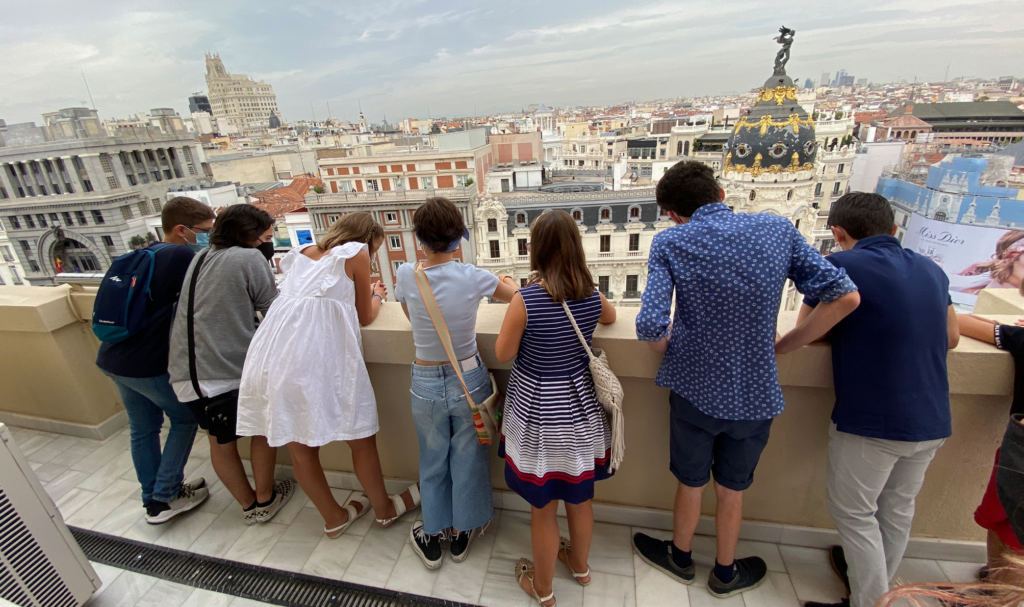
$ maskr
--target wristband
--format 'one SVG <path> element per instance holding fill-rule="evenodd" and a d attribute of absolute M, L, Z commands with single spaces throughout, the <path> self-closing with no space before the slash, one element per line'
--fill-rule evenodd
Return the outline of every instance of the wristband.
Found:
<path fill-rule="evenodd" d="M 380 298 L 381 302 L 384 303 L 385 301 L 385 299 L 380 294 L 376 293 L 375 293 L 371 296 Z"/>

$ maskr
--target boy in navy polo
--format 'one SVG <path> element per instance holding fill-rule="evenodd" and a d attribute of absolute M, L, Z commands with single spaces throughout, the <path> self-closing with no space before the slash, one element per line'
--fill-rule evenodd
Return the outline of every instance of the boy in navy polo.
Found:
<path fill-rule="evenodd" d="M 951 432 L 946 355 L 959 341 L 959 326 L 948 292 L 948 279 L 936 263 L 903 247 L 895 237 L 894 213 L 888 201 L 879 194 L 856 192 L 843 196 L 833 204 L 829 218 L 830 229 L 842 250 L 826 258 L 834 265 L 845 270 L 858 287 L 862 304 L 831 330 L 835 400 L 830 431 L 827 504 L 843 545 L 831 549 L 832 565 L 852 596 L 835 605 L 870 607 L 885 593 L 902 559 L 908 541 L 916 497 L 933 456 Z M 797 326 L 814 310 L 818 300 L 805 298 Z"/>

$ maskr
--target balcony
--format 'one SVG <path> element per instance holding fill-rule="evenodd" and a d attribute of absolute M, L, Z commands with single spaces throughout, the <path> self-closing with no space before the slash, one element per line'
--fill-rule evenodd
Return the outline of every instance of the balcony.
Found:
<path fill-rule="evenodd" d="M 112 383 L 94 367 L 97 343 L 87 325 L 95 291 L 60 287 L 0 287 L 0 360 L 1 420 L 14 427 L 14 438 L 70 525 L 235 561 L 460 602 L 485 605 L 528 604 L 511 575 L 515 558 L 529 555 L 529 506 L 503 484 L 503 461 L 491 457 L 496 518 L 463 565 L 446 561 L 439 572 L 427 572 L 408 545 L 409 529 L 420 513 L 412 512 L 390 529 L 379 529 L 367 515 L 338 540 L 323 537 L 323 521 L 301 490 L 272 522 L 247 528 L 240 522 L 241 511 L 212 471 L 207 439 L 200 431 L 185 471 L 190 477 L 205 476 L 212 496 L 197 510 L 158 527 L 146 525 L 139 506 L 124 413 Z M 826 548 L 837 541 L 825 503 L 828 421 L 833 400 L 830 346 L 820 343 L 779 358 L 779 375 L 788 407 L 775 422 L 754 483 L 747 495 L 738 556 L 761 555 L 773 572 L 763 589 L 743 596 L 748 607 L 771 606 L 840 597 L 843 588 L 829 572 Z M 632 555 L 628 540 L 634 530 L 651 529 L 659 537 L 671 537 L 671 511 L 676 483 L 668 468 L 668 392 L 653 384 L 661 358 L 634 337 L 635 308 L 620 307 L 616 324 L 598 327 L 593 344 L 605 351 L 625 390 L 627 458 L 617 475 L 596 485 L 592 587 L 578 588 L 559 565 L 555 585 L 560 604 L 670 605 L 709 599 L 701 583 L 688 588 L 669 583 Z M 900 581 L 969 581 L 984 558 L 983 534 L 971 517 L 988 480 L 992 455 L 1001 438 L 1014 385 L 1011 355 L 967 338 L 948 355 L 954 434 L 934 459 L 917 502 L 917 514 L 906 560 L 897 575 Z M 380 411 L 379 449 L 389 491 L 394 492 L 418 477 L 417 437 L 408 408 L 409 370 L 415 351 L 410 327 L 399 304 L 387 303 L 377 321 L 362 330 L 364 353 Z M 217 594 L 193 589 L 99 565 L 106 586 L 96 604 L 151 602 L 197 605 L 227 605 Z M 486 304 L 480 308 L 477 326 L 480 353 L 504 388 L 511 365 L 497 363 L 492 352 L 506 307 Z M 354 477 L 348 447 L 333 443 L 320 451 L 329 482 L 341 500 L 361 489 Z M 1024 303 L 1013 290 L 983 291 L 975 312 L 1010 323 L 1024 314 Z M 714 556 L 714 520 L 704 516 L 695 541 L 695 558 L 704 577 Z M 278 478 L 293 477 L 286 450 L 279 452 Z M 778 326 L 783 333 L 795 324 L 796 313 L 780 313 Z M 713 491 L 707 491 L 703 510 L 714 512 Z"/>
<path fill-rule="evenodd" d="M 431 197 L 438 196 L 454 199 L 468 199 L 476 195 L 477 189 L 475 185 L 466 187 L 458 186 L 453 188 L 419 189 L 412 190 L 404 188 L 390 191 L 350 192 L 326 193 L 322 194 L 308 193 L 305 198 L 307 207 L 328 207 L 342 205 L 349 203 L 363 203 L 377 201 L 421 201 Z"/>
<path fill-rule="evenodd" d="M 642 296 L 642 292 L 638 291 L 630 291 L 628 290 L 623 292 L 623 299 L 640 299 Z"/>

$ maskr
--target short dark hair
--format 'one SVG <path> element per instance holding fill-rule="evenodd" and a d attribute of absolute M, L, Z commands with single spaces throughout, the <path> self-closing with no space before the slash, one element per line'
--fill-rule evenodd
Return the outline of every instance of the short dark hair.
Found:
<path fill-rule="evenodd" d="M 463 237 L 466 228 L 463 216 L 454 203 L 443 197 L 431 197 L 426 200 L 423 205 L 417 208 L 413 217 L 414 230 L 418 239 L 429 248 L 436 252 L 444 252 L 452 242 Z"/>
<path fill-rule="evenodd" d="M 251 248 L 252 241 L 256 240 L 269 228 L 273 225 L 273 219 L 267 212 L 249 204 L 237 204 L 229 207 L 221 212 L 217 217 L 214 229 L 210 237 L 211 245 L 218 248 L 238 247 Z"/>
<path fill-rule="evenodd" d="M 891 235 L 895 220 L 894 212 L 891 205 L 887 199 L 879 194 L 866 192 L 851 192 L 841 197 L 832 204 L 829 214 L 828 223 L 829 227 L 839 227 L 846 231 L 850 237 L 856 240 L 878 235 Z"/>
<path fill-rule="evenodd" d="M 683 217 L 690 217 L 698 208 L 707 204 L 722 201 L 722 190 L 711 168 L 697 160 L 680 162 L 668 169 L 659 181 L 656 190 L 656 199 L 660 208 L 666 212 L 672 211 Z"/>
<path fill-rule="evenodd" d="M 216 215 L 212 208 L 197 200 L 187 197 L 177 196 L 166 202 L 161 211 L 161 220 L 162 228 L 165 233 L 172 232 L 177 225 L 182 225 L 190 228 L 206 221 L 215 219 Z"/>

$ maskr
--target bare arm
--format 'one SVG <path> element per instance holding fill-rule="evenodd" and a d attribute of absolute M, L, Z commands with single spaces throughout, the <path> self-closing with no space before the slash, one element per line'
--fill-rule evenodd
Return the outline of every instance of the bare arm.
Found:
<path fill-rule="evenodd" d="M 798 315 L 797 326 L 803 323 L 813 311 L 814 307 L 802 304 Z M 823 342 L 828 340 L 830 336 L 830 332 L 827 332 L 819 338 L 814 340 L 812 343 L 819 342 Z M 781 335 L 777 334 L 777 340 L 781 339 Z"/>
<path fill-rule="evenodd" d="M 612 324 L 616 319 L 616 310 L 613 304 L 607 300 L 603 294 L 600 294 L 602 306 L 601 314 L 598 320 L 599 324 Z"/>
<path fill-rule="evenodd" d="M 950 349 L 956 348 L 960 339 L 960 329 L 958 319 L 953 305 L 949 305 L 947 315 L 947 325 L 948 347 Z"/>
<path fill-rule="evenodd" d="M 505 303 L 510 303 L 516 293 L 519 289 L 519 286 L 515 284 L 514 279 L 507 276 L 502 276 L 500 281 L 493 294 L 493 298 Z"/>
<path fill-rule="evenodd" d="M 369 256 L 366 250 L 362 250 L 346 261 L 346 272 L 353 280 L 355 288 L 355 304 L 360 325 L 365 326 L 373 322 L 379 313 L 383 303 L 383 299 L 386 295 L 386 289 L 381 282 L 370 283 L 370 272 L 371 268 Z M 375 293 L 381 297 L 374 297 Z"/>
<path fill-rule="evenodd" d="M 513 296 L 512 300 L 508 306 L 496 344 L 495 349 L 496 358 L 503 363 L 511 360 L 516 357 L 527 322 L 527 313 L 525 304 L 521 296 Z"/>
<path fill-rule="evenodd" d="M 784 354 L 795 350 L 823 337 L 840 321 L 855 310 L 860 305 L 860 296 L 858 292 L 853 291 L 830 302 L 820 304 L 809 313 L 803 322 L 776 342 L 775 348 L 776 354 Z"/>
<path fill-rule="evenodd" d="M 962 335 L 991 344 L 995 345 L 995 328 L 996 322 L 973 315 L 960 314 L 956 316 L 958 323 L 958 335 Z"/>

